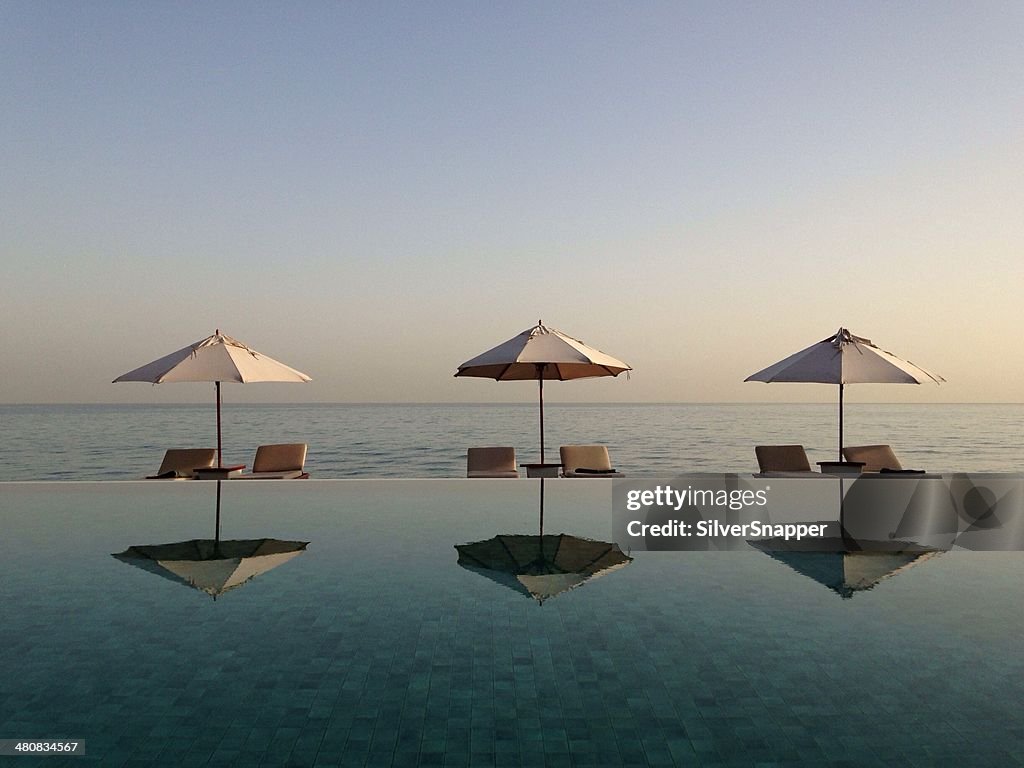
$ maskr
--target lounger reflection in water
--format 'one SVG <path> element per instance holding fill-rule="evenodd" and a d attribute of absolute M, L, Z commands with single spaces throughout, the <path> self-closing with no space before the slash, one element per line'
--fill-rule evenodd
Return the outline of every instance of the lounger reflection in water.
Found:
<path fill-rule="evenodd" d="M 156 474 L 145 479 L 179 479 L 192 478 L 195 469 L 213 467 L 217 450 L 213 448 L 204 448 L 200 449 L 168 449 Z"/>
<path fill-rule="evenodd" d="M 266 539 L 217 541 L 209 539 L 200 539 L 167 544 L 132 546 L 123 552 L 112 555 L 118 560 L 211 595 L 215 599 L 219 596 L 246 583 L 254 577 L 279 566 L 303 553 L 309 542 Z"/>

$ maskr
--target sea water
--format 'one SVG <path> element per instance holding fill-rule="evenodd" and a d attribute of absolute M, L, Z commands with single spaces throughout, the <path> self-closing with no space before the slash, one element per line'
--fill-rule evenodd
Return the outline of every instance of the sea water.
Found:
<path fill-rule="evenodd" d="M 464 476 L 468 446 L 515 446 L 518 463 L 540 461 L 537 405 L 531 404 L 231 404 L 223 412 L 224 464 L 251 464 L 258 444 L 304 442 L 309 446 L 306 468 L 315 478 L 420 478 Z M 614 466 L 631 477 L 694 472 L 756 472 L 755 444 L 804 444 L 811 462 L 837 459 L 837 414 L 835 404 L 551 404 L 545 407 L 545 460 L 556 461 L 560 444 L 607 444 Z M 217 444 L 214 406 L 204 405 L 34 405 L 0 406 L 0 481 L 137 479 L 156 471 L 167 448 L 213 447 Z M 847 404 L 845 444 L 890 444 L 905 466 L 939 472 L 1019 472 L 1024 470 L 1024 405 Z"/>

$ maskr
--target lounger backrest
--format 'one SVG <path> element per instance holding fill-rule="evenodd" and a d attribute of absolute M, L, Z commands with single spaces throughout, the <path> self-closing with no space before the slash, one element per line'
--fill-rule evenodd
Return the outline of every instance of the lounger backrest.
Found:
<path fill-rule="evenodd" d="M 265 472 L 283 472 L 303 469 L 307 451 L 307 444 L 279 444 L 263 445 L 258 447 L 252 468 L 252 473 Z"/>
<path fill-rule="evenodd" d="M 902 470 L 902 466 L 889 445 L 869 445 L 863 446 L 844 447 L 842 452 L 847 461 L 856 462 L 864 462 L 863 472 L 879 472 L 883 469 Z"/>
<path fill-rule="evenodd" d="M 516 471 L 515 456 L 515 447 L 472 447 L 467 449 L 467 472 L 501 472 Z"/>
<path fill-rule="evenodd" d="M 215 448 L 204 448 L 202 449 L 168 449 L 156 475 L 164 475 L 173 471 L 178 477 L 191 477 L 195 468 L 213 467 L 216 454 Z"/>
<path fill-rule="evenodd" d="M 611 470 L 612 466 L 607 446 L 603 445 L 572 445 L 560 447 L 560 459 L 563 466 L 563 473 L 573 471 L 580 468 L 600 470 Z"/>
<path fill-rule="evenodd" d="M 756 446 L 755 450 L 760 472 L 789 472 L 812 471 L 803 445 L 773 445 L 771 446 Z"/>

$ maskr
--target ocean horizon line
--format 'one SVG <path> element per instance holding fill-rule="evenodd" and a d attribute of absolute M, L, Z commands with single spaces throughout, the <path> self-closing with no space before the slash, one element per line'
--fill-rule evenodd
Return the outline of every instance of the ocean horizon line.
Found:
<path fill-rule="evenodd" d="M 347 406 L 360 407 L 405 406 L 439 407 L 452 406 L 478 407 L 513 406 L 537 407 L 537 400 L 515 401 L 233 401 L 232 406 Z M 565 401 L 545 399 L 545 406 L 589 407 L 594 406 L 622 407 L 649 406 L 756 406 L 767 405 L 836 406 L 836 402 L 822 401 L 646 401 Z M 198 400 L 190 402 L 34 402 L 0 403 L 0 407 L 139 407 L 144 408 L 205 406 L 211 404 L 205 401 Z M 847 406 L 869 405 L 930 406 L 942 405 L 955 406 L 1017 406 L 1024 405 L 1023 401 L 846 401 Z"/>

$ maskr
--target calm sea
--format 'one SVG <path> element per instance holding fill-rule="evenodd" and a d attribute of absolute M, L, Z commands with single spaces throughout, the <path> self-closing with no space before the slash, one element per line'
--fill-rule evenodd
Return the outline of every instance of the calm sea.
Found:
<path fill-rule="evenodd" d="M 232 404 L 224 410 L 224 462 L 251 465 L 256 446 L 269 442 L 306 442 L 309 446 L 307 468 L 315 478 L 391 477 L 464 477 L 467 446 L 514 445 L 520 462 L 538 461 L 537 408 L 531 404 L 265 404 Z M 616 468 L 630 475 L 663 475 L 683 471 L 756 472 L 755 444 L 803 443 L 812 462 L 835 459 L 837 434 L 836 407 L 830 404 L 548 404 L 545 409 L 547 460 L 556 462 L 559 444 L 606 443 Z M 215 447 L 215 413 L 212 405 L 29 405 L 0 407 L 0 480 L 136 480 L 156 470 L 167 447 Z M 847 404 L 846 444 L 889 443 L 906 466 L 940 472 L 1024 472 L 1024 405 Z"/>

